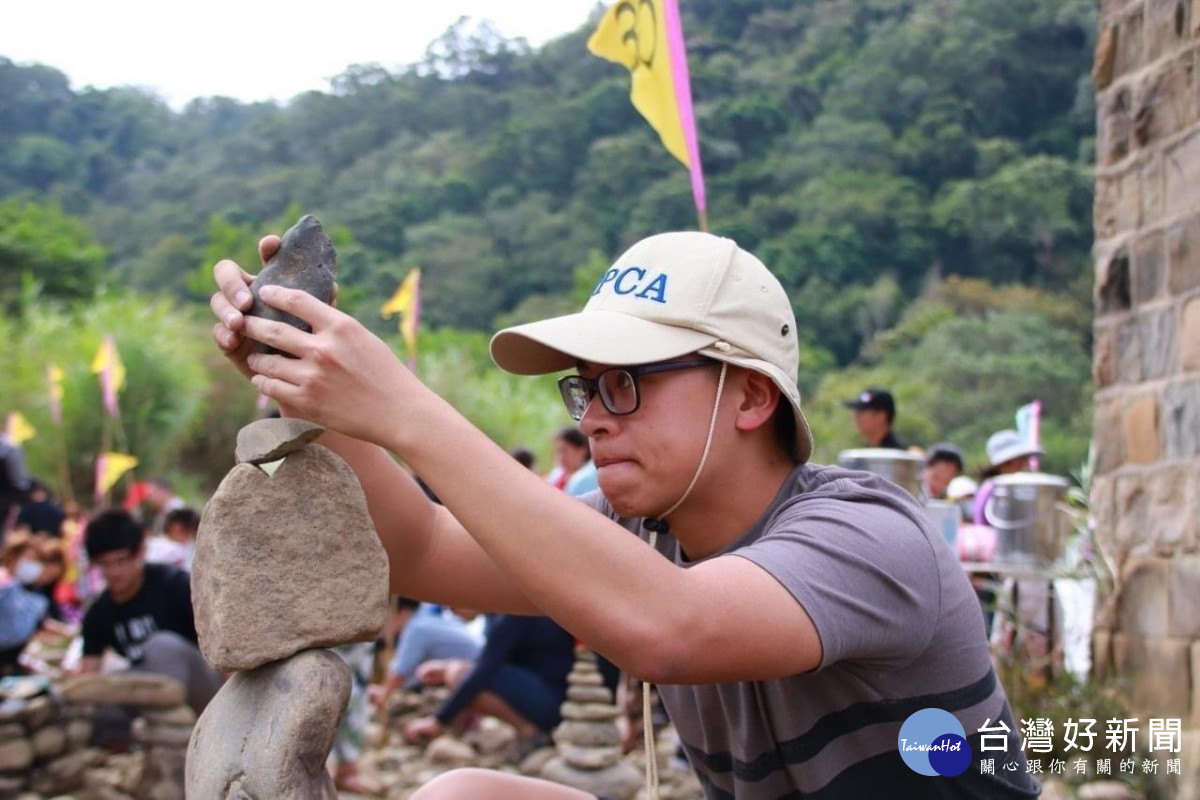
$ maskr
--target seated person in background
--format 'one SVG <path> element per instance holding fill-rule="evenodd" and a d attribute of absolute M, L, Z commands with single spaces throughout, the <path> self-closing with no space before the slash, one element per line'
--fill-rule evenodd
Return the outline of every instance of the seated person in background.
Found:
<path fill-rule="evenodd" d="M 23 587 L 6 568 L 0 566 L 0 677 L 26 674 L 19 662 L 20 654 L 46 619 L 49 605 L 45 597 Z"/>
<path fill-rule="evenodd" d="M 393 692 L 402 687 L 414 688 L 420 685 L 419 670 L 423 665 L 430 665 L 430 674 L 438 677 L 430 685 L 442 685 L 441 677 L 451 663 L 455 672 L 469 670 L 483 649 L 483 641 L 464 623 L 476 617 L 476 612 L 460 609 L 451 614 L 443 613 L 436 608 L 405 597 L 397 597 L 396 602 L 396 627 L 398 642 L 395 654 L 389 666 L 388 682 L 382 693 L 376 697 L 376 703 L 382 708 L 386 708 L 387 701 Z"/>
<path fill-rule="evenodd" d="M 200 520 L 200 515 L 193 509 L 189 507 L 183 507 L 168 512 L 164 522 L 163 536 L 180 547 L 185 555 L 185 562 L 183 568 L 191 572 Z"/>
<path fill-rule="evenodd" d="M 58 505 L 51 500 L 45 486 L 38 479 L 33 479 L 27 495 L 28 499 L 21 507 L 14 524 L 15 529 L 26 529 L 35 534 L 40 533 L 55 537 L 61 537 L 65 513 Z"/>
<path fill-rule="evenodd" d="M 932 445 L 926 453 L 924 475 L 926 498 L 932 500 L 945 499 L 948 486 L 952 480 L 963 474 L 965 461 L 963 452 L 953 444 L 944 442 Z"/>
<path fill-rule="evenodd" d="M 110 648 L 131 662 L 131 670 L 160 674 L 174 678 L 184 685 L 189 703 L 197 713 L 201 712 L 220 686 L 221 676 L 207 665 L 198 649 L 188 573 L 167 565 L 145 563 L 145 546 L 142 526 L 127 511 L 115 509 L 99 513 L 88 524 L 86 546 L 89 562 L 99 570 L 108 586 L 85 613 L 83 621 L 83 657 L 80 670 L 85 673 L 99 672 L 103 654 Z"/>
<path fill-rule="evenodd" d="M 592 460 L 589 440 L 575 425 L 561 429 L 556 435 L 554 441 L 554 455 L 558 468 L 546 479 L 571 496 L 580 496 L 598 488 L 597 469 Z"/>
<path fill-rule="evenodd" d="M 454 690 L 435 716 L 411 720 L 404 728 L 405 738 L 411 742 L 438 737 L 466 710 L 495 717 L 514 726 L 521 741 L 520 750 L 525 753 L 549 743 L 548 733 L 561 721 L 561 706 L 566 697 L 566 679 L 574 663 L 575 639 L 549 617 L 501 615 L 490 630 L 483 651 L 472 669 L 459 679 L 447 673 L 447 685 Z M 601 661 L 609 688 L 615 688 L 617 674 L 611 664 Z"/>

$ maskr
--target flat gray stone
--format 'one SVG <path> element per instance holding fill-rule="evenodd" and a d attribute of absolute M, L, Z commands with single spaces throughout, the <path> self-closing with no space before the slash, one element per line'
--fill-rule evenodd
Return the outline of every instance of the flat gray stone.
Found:
<path fill-rule="evenodd" d="M 184 686 L 173 678 L 147 673 L 121 673 L 106 675 L 85 675 L 74 677 L 62 686 L 62 695 L 68 702 L 116 705 L 129 705 L 139 707 L 169 708 L 186 703 Z"/>
<path fill-rule="evenodd" d="M 211 665 L 224 672 L 251 669 L 305 650 L 373 640 L 383 626 L 387 614 L 389 570 L 387 556 L 374 529 L 359 482 L 344 460 L 326 448 L 311 443 L 287 456 L 271 477 L 250 464 L 239 464 L 229 473 L 203 511 L 192 572 L 192 597 L 201 650 Z"/>
<path fill-rule="evenodd" d="M 616 706 L 591 704 L 583 704 L 567 701 L 561 705 L 561 712 L 564 720 L 585 721 L 606 721 L 616 719 L 620 714 L 620 710 Z"/>
<path fill-rule="evenodd" d="M 541 778 L 572 787 L 598 796 L 616 798 L 626 800 L 633 797 L 643 785 L 643 779 L 638 770 L 627 762 L 622 761 L 610 767 L 598 770 L 580 770 L 569 765 L 560 756 L 549 761 L 541 770 Z"/>
<path fill-rule="evenodd" d="M 556 743 L 590 747 L 596 747 L 615 746 L 621 744 L 621 734 L 615 722 L 586 722 L 567 720 L 560 724 L 554 731 L 553 737 Z"/>
<path fill-rule="evenodd" d="M 569 686 L 567 690 L 567 699 L 573 701 L 581 703 L 595 703 L 608 705 L 613 703 L 613 699 L 611 694 L 607 687 L 601 686 L 578 685 L 576 686 Z"/>
<path fill-rule="evenodd" d="M 204 710 L 193 732 L 186 759 L 186 797 L 210 800 L 336 800 L 337 793 L 324 764 L 334 743 L 350 693 L 351 680 L 348 668 L 338 656 L 322 649 L 302 652 L 283 661 L 233 675 Z"/>
<path fill-rule="evenodd" d="M 261 464 L 278 460 L 302 447 L 320 436 L 325 431 L 322 427 L 302 419 L 286 418 L 265 418 L 253 422 L 245 426 L 238 432 L 235 456 L 236 463 Z"/>
<path fill-rule="evenodd" d="M 14 739 L 0 744 L 0 772 L 14 772 L 27 769 L 33 762 L 35 756 L 32 744 L 26 739 Z"/>
<path fill-rule="evenodd" d="M 596 747 L 584 747 L 568 744 L 560 744 L 559 753 L 567 764 L 576 768 L 590 770 L 611 767 L 621 761 L 622 751 L 620 746 Z"/>
<path fill-rule="evenodd" d="M 31 738 L 34 750 L 38 759 L 49 759 L 60 755 L 66 749 L 67 739 L 65 727 L 61 725 L 49 725 L 35 732 Z"/>

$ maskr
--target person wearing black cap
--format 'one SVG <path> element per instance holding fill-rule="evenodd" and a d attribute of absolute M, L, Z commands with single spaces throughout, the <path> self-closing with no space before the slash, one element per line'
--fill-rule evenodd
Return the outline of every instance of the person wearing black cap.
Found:
<path fill-rule="evenodd" d="M 865 441 L 868 447 L 904 450 L 905 446 L 894 434 L 892 427 L 896 412 L 894 398 L 889 391 L 877 388 L 866 388 L 853 400 L 842 401 L 842 405 L 854 411 L 854 421 L 857 429 Z"/>

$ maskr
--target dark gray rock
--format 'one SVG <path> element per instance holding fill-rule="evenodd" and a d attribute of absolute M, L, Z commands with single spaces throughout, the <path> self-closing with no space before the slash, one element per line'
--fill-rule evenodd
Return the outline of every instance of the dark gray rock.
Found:
<path fill-rule="evenodd" d="M 349 697 L 351 682 L 349 670 L 337 655 L 323 650 L 309 650 L 282 661 L 237 674 L 228 680 L 204 711 L 193 732 L 186 759 L 186 797 L 219 800 L 250 797 L 254 800 L 336 800 L 337 793 L 324 764 L 332 747 Z"/>
<path fill-rule="evenodd" d="M 260 299 L 259 293 L 262 286 L 273 285 L 301 289 L 325 303 L 331 303 L 336 275 L 336 252 L 332 243 L 315 217 L 307 214 L 285 233 L 279 248 L 250 286 L 254 301 L 248 314 L 266 319 L 285 322 L 309 333 L 311 327 L 301 319 L 273 308 Z M 255 346 L 259 352 L 274 354 L 280 351 L 256 341 Z"/>
<path fill-rule="evenodd" d="M 305 420 L 290 418 L 268 418 L 258 420 L 247 425 L 238 432 L 235 456 L 236 463 L 262 464 L 280 459 L 317 438 L 324 432 L 324 428 Z"/>

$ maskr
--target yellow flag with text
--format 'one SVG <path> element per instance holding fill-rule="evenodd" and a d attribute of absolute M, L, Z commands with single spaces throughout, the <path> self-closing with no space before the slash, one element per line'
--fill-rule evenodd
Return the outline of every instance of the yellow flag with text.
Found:
<path fill-rule="evenodd" d="M 416 353 L 418 328 L 420 315 L 420 268 L 413 268 L 407 275 L 392 297 L 381 307 L 381 314 L 386 319 L 397 313 L 401 314 L 400 329 L 410 358 Z"/>
<path fill-rule="evenodd" d="M 37 431 L 32 424 L 18 411 L 11 411 L 8 416 L 6 421 L 5 432 L 10 440 L 15 444 L 19 445 L 35 437 Z"/>
<path fill-rule="evenodd" d="M 662 0 L 617 0 L 607 11 L 587 44 L 589 51 L 598 56 L 623 65 L 631 71 L 631 103 L 658 133 L 666 149 L 685 166 L 692 167 L 684 126 L 681 120 L 673 56 L 677 58 L 669 45 L 667 29 L 667 11 Z"/>

